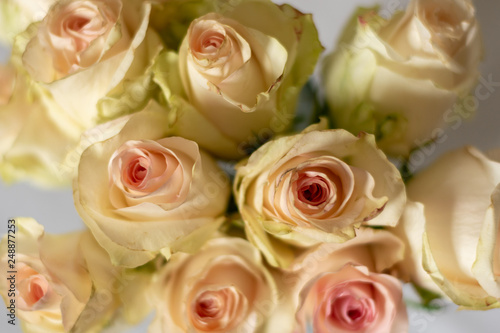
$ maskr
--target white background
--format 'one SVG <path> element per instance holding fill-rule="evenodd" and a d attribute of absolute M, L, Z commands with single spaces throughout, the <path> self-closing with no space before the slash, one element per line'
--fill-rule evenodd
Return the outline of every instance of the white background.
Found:
<path fill-rule="evenodd" d="M 27 216 L 33 217 L 45 226 L 46 230 L 51 233 L 61 233 L 78 230 L 84 227 L 73 206 L 71 190 L 46 191 L 35 188 L 27 184 L 18 184 L 7 186 L 0 182 L 0 218 L 1 224 L 0 234 L 5 234 L 8 217 Z M 432 153 L 427 154 L 424 165 L 431 162 L 442 153 L 465 145 L 474 145 L 484 150 L 500 147 L 500 92 L 496 92 L 487 100 L 481 101 L 477 115 L 455 130 L 448 129 L 446 141 L 438 145 Z M 500 310 L 491 310 L 487 312 L 456 311 L 456 306 L 451 305 L 436 313 L 430 313 L 409 309 L 410 333 L 441 333 L 445 332 L 462 333 L 489 333 L 500 332 Z M 327 52 L 333 50 L 336 39 L 346 21 L 356 6 L 371 6 L 378 3 L 374 0 L 343 1 L 339 0 L 290 0 L 286 2 L 302 11 L 312 13 L 319 30 L 321 40 Z M 483 31 L 485 50 L 485 58 L 481 68 L 482 75 L 486 78 L 491 75 L 494 82 L 500 82 L 500 0 L 475 0 L 477 15 Z M 7 316 L 0 313 L 0 332 L 20 332 L 19 324 L 14 328 L 7 324 Z M 407 1 L 391 0 L 380 0 L 386 8 L 403 7 Z M 0 61 L 6 61 L 8 57 L 8 49 L 0 47 Z M 146 332 L 147 323 L 134 328 L 131 332 Z M 281 4 L 285 1 L 275 1 Z"/>

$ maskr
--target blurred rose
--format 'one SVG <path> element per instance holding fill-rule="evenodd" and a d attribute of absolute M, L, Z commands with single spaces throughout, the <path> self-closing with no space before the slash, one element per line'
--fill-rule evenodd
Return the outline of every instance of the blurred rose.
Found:
<path fill-rule="evenodd" d="M 436 131 L 451 121 L 454 104 L 465 98 L 475 85 L 479 75 L 478 66 L 482 56 L 482 44 L 474 7 L 470 0 L 413 0 L 405 13 L 396 13 L 388 22 L 376 15 L 377 8 L 358 10 L 339 41 L 337 51 L 326 59 L 323 78 L 327 99 L 337 126 L 357 134 L 360 130 L 376 134 L 381 148 L 391 155 L 408 155 L 411 150 L 436 138 L 442 132 Z M 469 117 L 475 109 L 460 110 L 460 116 Z"/>
<path fill-rule="evenodd" d="M 195 140 L 203 147 L 221 157 L 230 158 L 241 157 L 255 146 L 276 133 L 286 130 L 293 117 L 298 94 L 312 72 L 316 61 L 322 48 L 318 40 L 317 32 L 310 15 L 305 15 L 286 5 L 278 6 L 270 1 L 243 0 L 218 8 L 217 13 L 210 13 L 194 20 L 191 24 L 181 45 L 178 57 L 166 54 L 158 60 L 155 80 L 162 86 L 168 104 L 175 105 L 182 94 L 193 107 L 192 115 L 178 114 L 177 118 L 188 117 L 188 121 L 202 122 L 206 130 L 196 132 L 182 126 L 178 126 L 179 135 Z M 218 140 L 204 141 L 207 131 L 217 136 Z M 184 91 L 178 92 L 178 85 L 183 85 Z"/>
<path fill-rule="evenodd" d="M 195 249 L 221 225 L 229 196 L 229 185 L 225 175 L 210 156 L 200 150 L 195 142 L 178 137 L 168 137 L 169 131 L 167 124 L 168 113 L 163 110 L 153 110 L 149 109 L 132 116 L 119 133 L 104 141 L 97 141 L 83 152 L 78 171 L 78 175 L 74 182 L 74 197 L 77 210 L 100 244 L 107 250 L 115 264 L 133 267 L 141 265 L 152 259 L 161 250 L 168 256 L 171 251 Z M 104 130 L 116 133 L 116 129 L 103 127 Z"/>
<path fill-rule="evenodd" d="M 409 243 L 409 248 L 415 259 L 406 263 L 408 271 L 421 272 L 419 255 L 422 251 L 422 242 L 418 242 L 423 235 L 423 266 L 430 275 L 436 285 L 456 303 L 464 308 L 481 309 L 500 307 L 500 239 L 498 211 L 500 207 L 499 185 L 500 181 L 500 158 L 492 159 L 470 146 L 447 154 L 421 173 L 416 175 L 408 185 L 408 195 L 411 200 L 420 202 L 423 206 L 424 220 L 415 215 L 413 219 L 407 218 L 402 228 L 412 233 L 405 235 L 409 239 L 417 239 Z M 417 267 L 410 267 L 412 262 Z"/>
<path fill-rule="evenodd" d="M 12 44 L 15 36 L 25 30 L 29 24 L 42 20 L 48 11 L 50 7 L 57 0 L 3 0 L 0 4 L 0 41 L 8 44 Z"/>
<path fill-rule="evenodd" d="M 151 3 L 140 0 L 62 0 L 52 7 L 43 21 L 29 28 L 17 38 L 14 48 L 14 56 L 22 54 L 22 63 L 31 77 L 49 90 L 58 104 L 76 121 L 86 128 L 92 127 L 101 117 L 106 119 L 120 115 L 125 111 L 116 109 L 116 104 L 108 105 L 107 99 L 120 95 L 123 99 L 133 92 L 127 89 L 136 80 L 142 81 L 161 47 L 161 42 L 158 36 L 148 27 Z M 143 101 L 136 100 L 134 105 L 128 105 L 129 112 L 138 110 L 144 105 Z M 141 99 L 149 97 L 148 87 L 144 86 Z"/>
<path fill-rule="evenodd" d="M 260 148 L 246 161 L 238 165 L 234 188 L 237 203 L 244 221 L 248 239 L 261 250 L 272 265 L 279 266 L 287 266 L 287 249 L 277 243 L 277 239 L 299 246 L 310 246 L 322 242 L 342 242 L 355 236 L 354 229 L 362 225 L 394 226 L 402 213 L 406 197 L 403 183 L 397 170 L 376 147 L 373 136 L 364 134 L 358 138 L 343 130 L 315 130 L 320 126 L 312 126 L 300 134 L 271 141 Z"/>
<path fill-rule="evenodd" d="M 0 161 L 0 174 L 3 181 L 8 183 L 21 180 L 30 180 L 39 185 L 51 187 L 69 185 L 73 174 L 73 164 L 63 162 L 70 151 L 78 144 L 83 128 L 63 110 L 43 88 L 36 84 L 20 70 L 14 74 L 13 79 L 2 87 L 2 93 L 7 93 L 9 88 L 13 90 L 4 104 L 0 103 Z"/>
<path fill-rule="evenodd" d="M 407 332 L 408 328 L 407 317 L 400 284 L 396 278 L 380 273 L 391 269 L 403 259 L 404 245 L 398 238 L 386 231 L 367 229 L 358 229 L 356 238 L 341 244 L 323 244 L 305 253 L 295 260 L 279 282 L 285 296 L 277 316 L 282 322 L 291 323 L 284 331 L 292 330 L 297 333 L 304 333 L 311 329 L 315 332 L 392 332 L 396 333 Z"/>
<path fill-rule="evenodd" d="M 267 327 L 267 321 L 278 301 L 275 283 L 271 275 L 265 267 L 258 250 L 245 240 L 238 238 L 217 238 L 207 242 L 200 251 L 193 255 L 181 253 L 175 254 L 160 273 L 155 284 L 153 297 L 156 309 L 156 316 L 150 327 L 149 332 L 169 332 L 173 333 L 190 332 L 274 332 Z"/>
<path fill-rule="evenodd" d="M 80 234 L 52 235 L 44 235 L 43 227 L 32 219 L 24 218 L 15 219 L 17 228 L 15 243 L 16 247 L 15 261 L 9 255 L 8 244 L 13 244 L 6 235 L 2 240 L 0 252 L 0 268 L 4 275 L 0 282 L 0 292 L 7 307 L 13 298 L 10 294 L 10 289 L 16 289 L 16 316 L 21 319 L 23 328 L 27 331 L 46 332 L 68 332 L 74 325 L 90 297 L 92 289 L 92 281 L 85 267 L 85 262 L 79 251 L 79 240 Z M 11 270 L 18 270 L 14 281 L 7 279 Z M 15 265 L 14 269 L 9 265 Z M 15 288 L 11 286 L 15 282 Z"/>

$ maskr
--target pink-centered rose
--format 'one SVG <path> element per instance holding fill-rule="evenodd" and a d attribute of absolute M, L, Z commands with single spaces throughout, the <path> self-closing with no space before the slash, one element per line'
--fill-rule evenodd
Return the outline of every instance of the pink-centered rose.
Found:
<path fill-rule="evenodd" d="M 360 228 L 357 232 L 357 237 L 341 244 L 323 244 L 299 256 L 277 281 L 284 296 L 274 321 L 287 323 L 282 330 L 303 333 L 311 331 L 316 333 L 331 332 L 358 332 L 399 333 L 407 332 L 408 328 L 407 316 L 400 283 L 396 278 L 382 273 L 392 269 L 404 258 L 404 243 L 387 231 Z"/>
<path fill-rule="evenodd" d="M 178 250 L 193 251 L 202 245 L 204 239 L 209 238 L 222 222 L 229 194 L 229 186 L 225 175 L 210 156 L 200 150 L 195 142 L 179 137 L 169 137 L 168 120 L 168 113 L 161 109 L 140 112 L 130 118 L 125 124 L 118 122 L 119 130 L 103 125 L 102 130 L 113 134 L 110 139 L 93 144 L 84 151 L 80 162 L 78 175 L 74 183 L 74 197 L 77 210 L 100 244 L 107 250 L 115 264 L 133 267 L 146 263 L 161 251 L 167 256 Z"/>
<path fill-rule="evenodd" d="M 301 297 L 303 302 L 297 314 L 298 321 L 309 321 L 308 325 L 313 326 L 313 331 L 318 333 L 335 332 L 343 333 L 352 332 L 387 333 L 400 333 L 407 332 L 407 324 L 406 313 L 402 294 L 401 283 L 395 278 L 388 275 L 372 273 L 364 266 L 345 265 L 340 271 L 325 274 L 310 282 L 302 291 Z"/>
<path fill-rule="evenodd" d="M 245 240 L 238 238 L 217 238 L 208 241 L 195 255 L 180 253 L 174 254 L 163 270 L 159 272 L 152 297 L 156 308 L 156 316 L 150 327 L 150 332 L 168 332 L 172 333 L 195 332 L 273 332 L 268 327 L 267 322 L 278 302 L 275 283 L 270 273 L 265 267 L 258 250 Z"/>
<path fill-rule="evenodd" d="M 53 5 L 43 20 L 31 26 L 18 38 L 13 50 L 13 55 L 22 57 L 22 65 L 33 79 L 49 91 L 57 103 L 70 115 L 85 128 L 93 127 L 102 117 L 106 120 L 141 109 L 150 93 L 149 88 L 150 76 L 148 71 L 162 46 L 160 39 L 154 31 L 148 27 L 151 3 L 140 0 L 62 0 Z M 135 94 L 134 99 L 130 98 L 131 87 L 140 86 L 141 94 Z M 123 106 L 114 100 L 122 98 L 128 102 Z"/>
<path fill-rule="evenodd" d="M 284 137 L 266 144 L 257 150 L 248 160 L 238 165 L 234 188 L 237 201 L 249 240 L 261 249 L 272 265 L 286 266 L 291 256 L 278 240 L 297 246 L 306 247 L 323 242 L 342 242 L 355 236 L 354 229 L 362 225 L 395 225 L 404 207 L 405 197 L 404 186 L 397 170 L 376 147 L 372 136 L 363 134 L 358 138 L 342 130 L 318 130 L 315 126 L 296 136 Z"/>
<path fill-rule="evenodd" d="M 27 331 L 46 332 L 68 332 L 73 328 L 78 318 L 91 296 L 92 288 L 92 280 L 86 268 L 85 260 L 79 250 L 80 234 L 76 233 L 63 236 L 45 235 L 42 226 L 32 219 L 24 218 L 17 218 L 14 222 L 18 229 L 15 235 L 15 243 L 9 242 L 7 236 L 2 239 L 0 257 L 0 268 L 2 272 L 2 278 L 0 282 L 0 292 L 7 306 L 11 305 L 11 298 L 16 300 L 16 316 L 21 320 L 23 328 Z M 13 248 L 8 244 L 16 244 L 15 256 L 7 250 Z M 17 271 L 14 279 L 7 279 L 10 275 L 7 271 Z M 14 299 L 12 290 L 16 290 Z"/>

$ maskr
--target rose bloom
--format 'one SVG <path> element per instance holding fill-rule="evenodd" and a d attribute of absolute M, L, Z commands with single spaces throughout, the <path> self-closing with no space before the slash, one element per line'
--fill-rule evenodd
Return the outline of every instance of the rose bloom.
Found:
<path fill-rule="evenodd" d="M 155 79 L 162 88 L 168 105 L 176 105 L 189 102 L 191 106 L 190 111 L 177 111 L 177 119 L 183 123 L 177 127 L 179 135 L 199 142 L 202 147 L 221 157 L 228 158 L 240 158 L 254 147 L 274 134 L 286 130 L 292 120 L 299 91 L 313 71 L 317 59 L 322 49 L 311 16 L 302 14 L 288 5 L 278 6 L 270 1 L 245 0 L 233 4 L 220 6 L 217 12 L 208 14 L 193 20 L 180 47 L 178 56 L 166 53 L 158 62 Z M 193 131 L 190 122 L 198 122 L 203 130 Z M 213 137 L 210 141 L 204 140 L 208 136 Z M 180 84 L 184 90 L 179 92 Z"/>
<path fill-rule="evenodd" d="M 151 65 L 162 46 L 159 37 L 148 27 L 151 3 L 140 0 L 74 0 L 64 0 L 56 3 L 50 10 L 42 22 L 24 32 L 21 36 L 25 44 L 20 44 L 14 53 L 22 53 L 22 63 L 32 78 L 49 90 L 58 104 L 79 123 L 87 129 L 95 124 L 99 117 L 114 117 L 116 113 L 123 113 L 123 110 L 115 110 L 116 104 L 111 105 L 112 109 L 108 108 L 107 99 L 119 96 L 126 98 L 130 92 L 124 82 L 139 80 Z M 129 111 L 134 111 L 144 104 L 136 100 L 134 105 L 128 105 Z M 149 96 L 146 90 L 141 98 Z"/>
<path fill-rule="evenodd" d="M 419 202 L 420 208 L 404 218 L 398 228 L 407 244 L 408 251 L 413 260 L 405 260 L 402 264 L 402 270 L 415 278 L 415 283 L 424 282 L 424 287 L 428 286 L 423 270 L 425 270 L 439 288 L 457 304 L 463 308 L 476 309 L 486 309 L 500 307 L 500 237 L 498 211 L 500 207 L 499 185 L 500 181 L 500 154 L 488 156 L 471 147 L 466 147 L 445 155 L 425 170 L 415 176 L 408 184 L 408 195 L 411 200 Z"/>
<path fill-rule="evenodd" d="M 150 3 L 137 0 L 124 1 L 113 0 L 109 1 L 61 1 L 52 7 L 43 21 L 34 24 L 20 35 L 13 47 L 11 62 L 17 73 L 13 96 L 8 103 L 0 107 L 0 117 L 2 121 L 1 136 L 5 139 L 0 146 L 2 178 L 6 181 L 30 180 L 40 185 L 53 187 L 69 185 L 75 174 L 81 152 L 79 145 L 80 135 L 100 121 L 106 121 L 143 108 L 152 91 L 149 87 L 151 73 L 147 71 L 162 46 L 158 36 L 148 26 Z"/>
<path fill-rule="evenodd" d="M 412 149 L 425 144 L 443 134 L 437 129 L 454 122 L 457 117 L 468 118 L 475 112 L 474 106 L 466 98 L 479 77 L 478 67 L 483 51 L 479 27 L 475 15 L 475 10 L 470 0 L 412 0 L 405 12 L 397 12 L 388 22 L 376 14 L 377 9 L 358 9 L 340 41 L 338 49 L 325 60 L 323 79 L 326 97 L 336 124 L 356 134 L 361 130 L 377 134 L 379 146 L 387 153 L 393 155 L 408 155 Z M 464 101 L 454 112 L 454 104 Z"/>
<path fill-rule="evenodd" d="M 15 36 L 23 31 L 32 23 L 43 19 L 50 7 L 57 0 L 3 0 L 0 6 L 0 41 L 11 46 L 14 41 Z"/>
<path fill-rule="evenodd" d="M 68 154 L 68 147 L 76 147 L 80 139 L 80 135 L 83 130 L 82 126 L 63 110 L 43 88 L 33 82 L 28 76 L 24 75 L 22 70 L 17 71 L 11 63 L 7 66 L 8 76 L 1 76 L 7 81 L 2 83 L 1 93 L 6 95 L 4 102 L 0 101 L 0 135 L 2 139 L 0 143 L 0 174 L 3 181 L 8 183 L 21 180 L 29 180 L 41 186 L 48 187 L 66 186 L 70 184 L 73 170 L 68 162 L 67 166 L 63 162 Z"/>
<path fill-rule="evenodd" d="M 77 177 L 74 182 L 74 199 L 77 210 L 100 244 L 109 252 L 114 264 L 135 267 L 143 264 L 152 259 L 162 250 L 165 255 L 178 250 L 193 251 L 220 226 L 223 221 L 229 195 L 229 185 L 226 177 L 211 157 L 199 149 L 195 142 L 179 137 L 168 137 L 168 113 L 161 109 L 148 109 L 132 116 L 118 131 L 105 125 L 102 129 L 117 134 L 106 140 L 96 142 L 85 150 L 80 161 Z"/>
<path fill-rule="evenodd" d="M 79 254 L 79 242 L 80 234 L 76 233 L 57 236 L 44 234 L 43 227 L 32 219 L 26 218 L 15 219 L 17 228 L 16 237 L 16 250 L 15 261 L 9 256 L 8 237 L 4 236 L 0 245 L 0 268 L 2 272 L 2 279 L 0 279 L 0 292 L 7 307 L 11 304 L 10 300 L 14 299 L 12 290 L 16 289 L 15 296 L 16 315 L 21 321 L 23 330 L 41 332 L 68 332 L 74 325 L 90 297 L 92 289 L 92 280 L 85 266 L 84 258 Z M 8 271 L 16 270 L 15 281 L 6 279 L 10 276 Z M 15 269 L 12 269 L 11 264 L 15 265 Z"/>
<path fill-rule="evenodd" d="M 275 283 L 270 273 L 265 267 L 258 250 L 245 240 L 238 238 L 217 238 L 208 241 L 196 254 L 190 255 L 183 253 L 174 254 L 171 259 L 159 273 L 151 296 L 156 308 L 156 315 L 149 329 L 150 332 L 169 332 L 173 333 L 190 332 L 276 332 L 268 328 L 267 322 L 278 302 Z"/>
<path fill-rule="evenodd" d="M 298 333 L 315 332 L 362 332 L 397 333 L 408 332 L 408 321 L 400 283 L 397 279 L 381 272 L 388 270 L 403 259 L 404 245 L 398 238 L 386 231 L 366 229 L 359 229 L 356 238 L 341 244 L 323 244 L 301 255 L 284 274 L 278 282 L 285 295 L 277 318 L 291 326 L 283 330 Z"/>
<path fill-rule="evenodd" d="M 317 130 L 320 126 L 310 127 L 300 134 L 275 140 L 264 145 L 238 166 L 234 186 L 236 201 L 245 224 L 245 229 L 248 239 L 261 250 L 272 265 L 285 267 L 291 258 L 291 253 L 279 240 L 298 246 L 310 246 L 322 242 L 342 242 L 355 236 L 354 229 L 362 225 L 392 226 L 396 224 L 402 212 L 406 198 L 404 186 L 398 171 L 376 147 L 373 136 L 364 134 L 356 137 L 344 130 Z"/>

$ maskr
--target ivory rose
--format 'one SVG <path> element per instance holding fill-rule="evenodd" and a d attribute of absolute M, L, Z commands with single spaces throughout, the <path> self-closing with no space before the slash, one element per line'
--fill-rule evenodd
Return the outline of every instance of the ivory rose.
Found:
<path fill-rule="evenodd" d="M 196 254 L 190 255 L 183 253 L 174 254 L 171 259 L 159 273 L 154 286 L 152 297 L 156 310 L 156 315 L 148 332 L 169 332 L 173 333 L 194 332 L 276 332 L 268 328 L 267 323 L 278 301 L 276 288 L 274 280 L 262 261 L 259 251 L 244 239 L 236 238 L 217 238 L 208 241 Z"/>
<path fill-rule="evenodd" d="M 139 0 L 63 0 L 56 3 L 41 22 L 30 27 L 17 38 L 13 53 L 22 55 L 22 65 L 33 79 L 38 82 L 52 94 L 55 100 L 71 117 L 85 128 L 95 125 L 98 120 L 111 118 L 140 109 L 146 104 L 142 101 L 150 95 L 147 77 L 149 67 L 162 46 L 159 38 L 155 32 L 148 28 L 151 6 L 150 2 Z M 136 81 L 143 82 L 142 94 L 133 95 L 139 99 L 131 101 L 125 106 L 109 102 L 119 97 L 126 99 L 132 93 L 131 88 Z"/>
<path fill-rule="evenodd" d="M 399 239 L 387 231 L 367 229 L 357 229 L 357 237 L 342 244 L 323 244 L 302 254 L 285 272 L 281 279 L 277 280 L 284 296 L 277 319 L 284 324 L 282 331 L 292 331 L 296 333 L 317 332 L 361 332 L 400 333 L 408 331 L 408 322 L 400 282 L 393 277 L 381 273 L 391 269 L 403 259 L 404 245 Z"/>
<path fill-rule="evenodd" d="M 476 309 L 486 309 L 500 307 L 500 237 L 498 212 L 499 208 L 500 158 L 486 155 L 472 147 L 466 147 L 445 155 L 427 169 L 416 175 L 408 185 L 408 195 L 410 199 L 421 204 L 424 218 L 419 218 L 418 214 L 414 214 L 414 218 L 406 217 L 401 228 L 411 234 L 405 234 L 406 238 L 417 240 L 409 242 L 409 250 L 414 260 L 405 260 L 404 269 L 421 276 L 421 264 L 437 286 L 457 304 L 463 308 Z"/>
<path fill-rule="evenodd" d="M 104 141 L 99 141 L 91 145 L 83 152 L 74 184 L 74 199 L 77 210 L 100 244 L 108 251 L 114 264 L 132 267 L 141 265 L 152 259 L 162 250 L 165 255 L 178 250 L 194 251 L 220 226 L 223 221 L 229 195 L 229 185 L 226 177 L 211 157 L 199 149 L 195 142 L 179 137 L 169 137 L 168 113 L 153 103 L 151 108 L 133 115 L 125 124 L 121 123 L 119 133 Z M 116 133 L 117 129 L 104 127 L 102 129 Z"/>
<path fill-rule="evenodd" d="M 32 23 L 42 20 L 48 11 L 50 7 L 57 0 L 3 0 L 0 4 L 0 42 L 8 44 L 12 44 L 15 36 L 23 31 Z"/>
<path fill-rule="evenodd" d="M 12 243 L 13 237 L 4 236 L 1 243 L 0 256 L 0 268 L 2 272 L 2 279 L 0 279 L 0 292 L 7 307 L 13 297 L 10 290 L 16 289 L 16 316 L 21 320 L 24 331 L 48 332 L 68 332 L 74 325 L 90 297 L 92 290 L 92 280 L 85 266 L 84 258 L 79 253 L 79 240 L 80 234 L 76 233 L 62 236 L 45 235 L 42 226 L 32 219 L 26 218 L 14 219 L 17 230 L 15 237 L 15 243 Z M 16 244 L 15 260 L 8 254 L 8 244 Z M 14 280 L 7 280 L 8 272 L 13 270 L 18 271 Z M 11 285 L 15 283 L 15 289 Z M 14 269 L 9 265 L 14 265 Z"/>
<path fill-rule="evenodd" d="M 177 125 L 179 135 L 199 142 L 202 147 L 221 157 L 228 158 L 239 158 L 274 134 L 286 130 L 293 118 L 297 96 L 313 70 L 316 61 L 322 48 L 318 40 L 317 32 L 310 15 L 305 15 L 286 5 L 278 6 L 267 0 L 239 0 L 219 7 L 215 12 L 206 14 L 192 21 L 179 50 L 179 54 L 166 53 L 156 62 L 155 81 L 162 87 L 167 103 L 175 110 L 188 101 L 191 107 L 189 111 L 177 110 L 176 116 L 180 122 L 196 122 L 202 125 L 203 131 L 192 131 L 190 126 Z M 209 141 L 204 140 L 207 135 L 217 138 Z"/>
<path fill-rule="evenodd" d="M 482 42 L 473 4 L 470 0 L 412 0 L 405 12 L 397 12 L 391 19 L 386 21 L 376 14 L 378 8 L 358 9 L 339 40 L 337 50 L 325 60 L 323 81 L 326 97 L 336 124 L 356 134 L 361 130 L 376 134 L 381 148 L 387 153 L 393 155 L 408 155 L 412 149 L 425 144 L 441 135 L 441 129 L 459 117 L 468 119 L 474 112 L 474 103 L 455 104 L 465 98 L 474 87 L 479 77 L 478 66 L 482 56 Z"/>
<path fill-rule="evenodd" d="M 234 184 L 235 197 L 242 217 L 245 223 L 245 229 L 248 239 L 261 250 L 272 265 L 286 267 L 291 257 L 290 249 L 279 241 L 302 247 L 314 245 L 323 242 L 342 242 L 355 236 L 355 228 L 364 225 L 395 226 L 402 212 L 406 198 L 404 186 L 398 171 L 376 147 L 374 137 L 366 134 L 356 137 L 344 130 L 318 130 L 325 124 L 311 126 L 300 134 L 274 140 L 264 145 L 251 155 L 249 159 L 236 166 L 237 172 Z"/>
<path fill-rule="evenodd" d="M 2 139 L 0 143 L 0 174 L 3 181 L 8 183 L 21 180 L 29 180 L 39 185 L 49 187 L 69 185 L 73 174 L 72 164 L 62 164 L 71 149 L 77 145 L 80 139 L 80 134 L 84 129 L 61 108 L 45 90 L 34 82 L 20 70 L 14 70 L 15 66 L 9 63 L 10 70 L 14 71 L 14 76 L 1 88 L 4 93 L 8 94 L 8 89 L 12 90 L 5 102 L 0 104 L 0 135 Z"/>

